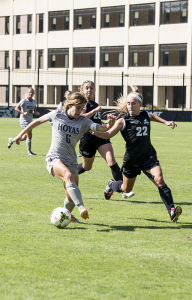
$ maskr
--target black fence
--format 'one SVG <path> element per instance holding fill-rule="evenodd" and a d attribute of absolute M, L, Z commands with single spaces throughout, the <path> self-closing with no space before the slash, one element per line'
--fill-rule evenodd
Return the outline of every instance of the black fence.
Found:
<path fill-rule="evenodd" d="M 153 113 L 166 120 L 169 121 L 174 120 L 172 121 L 188 122 L 192 122 L 192 111 L 178 111 L 158 110 L 154 110 L 149 112 Z M 19 118 L 20 114 L 19 113 L 15 111 L 15 106 L 13 107 L 9 107 L 1 106 L 0 109 L 0 117 L 5 118 Z M 43 107 L 38 107 L 38 109 L 37 109 L 41 116 L 47 113 L 51 110 L 55 109 L 55 107 L 51 107 L 47 108 Z M 102 111 L 102 119 L 106 121 L 107 117 L 106 112 L 109 113 L 113 110 L 111 109 L 104 108 Z M 34 119 L 38 117 L 34 115 Z"/>

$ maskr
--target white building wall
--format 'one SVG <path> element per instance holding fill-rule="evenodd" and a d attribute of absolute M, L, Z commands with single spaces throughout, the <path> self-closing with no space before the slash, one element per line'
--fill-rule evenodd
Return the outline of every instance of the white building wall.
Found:
<path fill-rule="evenodd" d="M 40 71 L 40 85 L 44 85 L 44 103 L 46 106 L 47 100 L 48 86 L 66 85 L 66 69 L 48 69 L 48 48 L 69 48 L 69 56 L 68 81 L 69 89 L 72 90 L 73 86 L 79 86 L 86 79 L 94 80 L 94 71 L 96 71 L 96 101 L 99 102 L 100 87 L 109 86 L 121 86 L 122 82 L 122 72 L 131 76 L 123 78 L 123 94 L 128 93 L 128 84 L 141 86 L 146 85 L 152 85 L 152 74 L 162 77 L 155 77 L 154 84 L 154 104 L 158 105 L 158 97 L 163 94 L 161 87 L 179 85 L 183 84 L 182 77 L 184 72 L 186 77 L 191 77 L 192 63 L 192 1 L 188 1 L 188 24 L 178 24 L 160 25 L 160 0 L 97 0 L 93 1 L 87 0 L 40 0 L 5 0 L 0 2 L 0 17 L 10 16 L 10 35 L 0 35 L 0 51 L 10 51 L 9 61 L 11 72 L 10 106 L 11 105 L 13 96 L 12 94 L 13 86 L 18 85 L 37 85 L 37 71 L 35 68 L 35 57 L 36 49 L 44 49 L 44 69 Z M 159 44 L 187 43 L 187 66 L 181 67 L 159 67 Z M 155 25 L 149 26 L 129 27 L 130 5 L 137 4 L 144 4 L 147 3 L 156 3 Z M 155 49 L 154 54 L 154 67 L 129 67 L 129 45 L 145 45 L 147 44 L 153 44 Z M 101 28 L 101 7 L 119 6 L 125 4 L 125 27 L 119 28 Z M 104 46 L 124 46 L 124 67 L 116 68 L 100 68 L 100 47 Z M 96 29 L 84 30 L 73 30 L 74 18 L 74 9 L 83 9 L 86 8 L 97 8 L 97 21 Z M 73 47 L 96 47 L 96 55 L 95 68 L 73 68 Z M 70 30 L 49 32 L 48 29 L 48 11 L 70 10 Z M 32 69 L 20 72 L 14 69 L 13 61 L 13 55 L 15 50 L 32 50 Z M 13 35 L 13 21 L 15 15 L 26 16 L 32 13 L 32 34 Z M 191 79 L 185 79 L 186 91 L 186 108 L 192 108 L 191 87 Z M 36 14 L 43 13 L 45 18 L 44 27 L 44 33 L 36 33 Z M 7 84 L 6 70 L 0 76 L 0 85 Z M 173 76 L 179 76 L 182 78 L 168 78 L 168 75 Z"/>

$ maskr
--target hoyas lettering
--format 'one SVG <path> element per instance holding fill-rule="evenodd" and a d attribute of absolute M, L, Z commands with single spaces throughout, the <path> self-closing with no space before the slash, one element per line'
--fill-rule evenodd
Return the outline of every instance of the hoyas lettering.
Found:
<path fill-rule="evenodd" d="M 27 109 L 34 109 L 35 106 L 27 106 Z"/>
<path fill-rule="evenodd" d="M 73 133 L 74 134 L 78 134 L 79 132 L 79 128 L 72 127 L 67 125 L 64 125 L 59 123 L 58 126 L 58 130 L 60 130 L 66 132 Z"/>

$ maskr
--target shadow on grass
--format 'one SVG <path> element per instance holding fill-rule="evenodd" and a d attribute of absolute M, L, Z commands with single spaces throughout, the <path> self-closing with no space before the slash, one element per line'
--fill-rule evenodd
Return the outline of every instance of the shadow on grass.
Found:
<path fill-rule="evenodd" d="M 192 229 L 192 223 L 176 223 L 175 222 L 173 226 L 172 223 L 165 221 L 160 221 L 151 219 L 145 219 L 148 221 L 158 222 L 162 222 L 171 224 L 172 225 L 170 226 L 150 226 L 136 226 L 132 225 L 124 226 L 112 226 L 103 224 L 99 224 L 95 223 L 91 225 L 108 227 L 109 228 L 98 230 L 96 231 L 100 232 L 109 232 L 114 230 L 123 231 L 135 231 L 135 229 L 161 229 L 165 230 L 170 229 L 176 230 L 185 229 Z"/>

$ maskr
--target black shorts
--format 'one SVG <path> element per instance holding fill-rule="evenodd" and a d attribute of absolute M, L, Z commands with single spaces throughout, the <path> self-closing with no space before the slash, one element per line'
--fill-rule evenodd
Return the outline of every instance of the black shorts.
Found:
<path fill-rule="evenodd" d="M 156 155 L 152 155 L 154 156 L 150 156 L 147 160 L 145 160 L 143 164 L 139 166 L 138 165 L 132 166 L 133 165 L 127 166 L 122 166 L 122 171 L 124 175 L 128 178 L 135 178 L 136 176 L 141 174 L 141 170 L 142 171 L 145 173 L 146 170 L 150 170 L 155 167 L 160 165 Z"/>
<path fill-rule="evenodd" d="M 111 143 L 110 140 L 103 139 L 96 137 L 98 138 L 94 137 L 97 139 L 91 140 L 81 139 L 80 142 L 79 147 L 79 151 L 82 156 L 89 158 L 94 157 L 99 147 L 106 144 Z"/>

